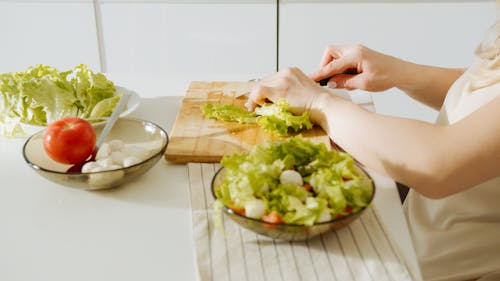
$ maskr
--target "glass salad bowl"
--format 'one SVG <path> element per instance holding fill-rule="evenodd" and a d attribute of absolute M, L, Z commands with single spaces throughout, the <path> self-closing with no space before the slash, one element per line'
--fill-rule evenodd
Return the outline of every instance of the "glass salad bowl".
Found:
<path fill-rule="evenodd" d="M 106 138 L 105 143 L 120 140 L 124 147 L 132 150 L 141 152 L 134 162 L 122 167 L 114 167 L 100 171 L 84 172 L 67 172 L 72 165 L 61 164 L 51 159 L 46 153 L 43 147 L 43 138 L 45 130 L 39 131 L 27 139 L 23 147 L 23 155 L 26 162 L 30 167 L 42 176 L 51 181 L 65 186 L 88 190 L 96 190 L 117 187 L 143 174 L 153 167 L 163 155 L 168 145 L 168 135 L 162 128 L 155 124 L 148 121 L 138 119 L 128 118 L 119 118 L 114 125 Z M 105 123 L 93 124 L 98 137 L 104 127 Z M 102 146 L 98 154 L 104 149 Z"/>
<path fill-rule="evenodd" d="M 270 190 L 259 194 L 275 194 L 271 196 L 265 195 L 255 195 L 262 191 L 255 191 L 255 186 L 262 186 L 261 181 L 249 189 L 245 188 L 253 181 L 260 181 L 255 178 L 262 178 L 274 172 L 266 171 L 267 175 L 260 172 L 266 169 L 261 163 L 254 165 L 255 171 L 251 168 L 253 164 L 248 164 L 257 158 L 254 153 L 248 162 L 242 161 L 242 155 L 235 155 L 233 163 L 227 164 L 233 160 L 223 159 L 221 163 L 222 167 L 215 173 L 211 183 L 211 190 L 216 203 L 216 220 L 221 208 L 223 214 L 241 226 L 256 233 L 275 239 L 293 241 L 306 240 L 323 233 L 345 227 L 358 218 L 371 203 L 375 194 L 375 186 L 369 174 L 349 156 L 349 168 L 355 176 L 355 184 L 361 187 L 363 196 L 357 198 L 363 198 L 361 204 L 346 212 L 342 211 L 342 215 L 327 211 L 330 215 L 320 219 L 322 211 L 328 208 L 319 209 L 307 223 L 303 220 L 296 220 L 292 223 L 285 218 L 295 217 L 301 211 L 303 215 L 304 210 L 284 205 L 277 207 L 276 201 L 272 202 L 276 196 L 275 190 L 282 188 L 292 190 L 283 183 L 271 184 L 265 188 Z M 235 207 L 235 200 L 246 201 L 250 194 L 265 202 L 265 214 L 260 217 L 252 217 L 247 216 L 247 208 Z M 319 202 L 320 188 L 310 188 L 307 195 L 315 198 L 314 200 L 304 199 L 297 199 L 296 202 L 302 201 L 304 208 L 314 208 L 310 203 L 314 201 Z M 267 215 L 274 213 L 279 214 L 274 210 L 282 208 L 281 214 L 286 213 L 282 219 L 274 220 Z M 349 191 L 342 191 L 348 202 L 353 202 L 355 196 Z M 304 176 L 304 187 L 311 181 L 312 175 Z M 252 171 L 240 176 L 240 170 L 247 170 Z M 279 202 L 292 202 L 287 194 L 285 201 Z M 233 196 L 232 193 L 241 193 L 242 197 Z M 261 150 L 268 154 L 272 154 L 272 152 Z M 342 186 L 350 185 L 343 182 Z M 335 169 L 327 166 L 326 169 Z M 281 182 L 281 178 L 275 181 Z M 297 188 L 303 188 L 300 184 Z M 273 163 L 271 159 L 268 163 Z M 327 207 L 331 207 L 329 202 Z M 250 201 L 255 200 L 253 197 Z M 314 214 L 312 210 L 310 214 Z"/>

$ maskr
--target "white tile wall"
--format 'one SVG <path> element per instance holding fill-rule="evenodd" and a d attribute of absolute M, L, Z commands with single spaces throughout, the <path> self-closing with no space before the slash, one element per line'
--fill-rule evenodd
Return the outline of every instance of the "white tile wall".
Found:
<path fill-rule="evenodd" d="M 48 64 L 63 69 L 69 68 L 82 62 L 93 68 L 99 68 L 97 45 L 92 5 L 90 2 L 46 3 L 31 3 L 11 1 L 1 1 L 0 6 L 0 24 L 1 28 L 0 45 L 0 72 L 7 72 L 24 70 L 27 66 L 37 64 Z"/>
<path fill-rule="evenodd" d="M 150 81 L 155 88 L 163 90 L 159 93 L 148 93 L 154 95 L 162 95 L 167 94 L 182 95 L 191 80 L 247 80 L 275 70 L 276 53 L 275 7 L 272 2 L 265 4 L 177 4 L 155 3 L 142 4 L 136 3 L 102 3 L 102 14 L 104 41 L 108 72 L 130 75 Z"/>
<path fill-rule="evenodd" d="M 181 95 L 191 80 L 246 80 L 273 72 L 277 67 L 276 55 L 279 51 L 279 68 L 291 65 L 299 66 L 307 72 L 315 69 L 324 47 L 329 44 L 362 43 L 378 50 L 417 62 L 447 66 L 466 66 L 472 59 L 472 50 L 482 36 L 482 32 L 495 18 L 495 1 L 449 0 L 433 1 L 391 0 L 280 0 L 279 47 L 277 51 L 277 0 L 41 0 L 0 0 L 0 24 L 3 28 L 0 43 L 0 72 L 18 71 L 37 63 L 49 64 L 64 69 L 83 62 L 99 72 L 103 65 L 108 76 L 119 84 L 132 88 L 143 96 Z M 374 97 L 377 108 L 381 113 L 433 121 L 436 112 L 418 104 L 395 90 Z M 103 61 L 99 59 L 98 30 L 102 31 Z M 95 11 L 100 12 L 101 25 L 96 29 Z"/>
<path fill-rule="evenodd" d="M 408 1 L 383 1 L 379 3 L 361 3 L 357 1 L 349 3 L 325 3 L 326 1 L 313 1 L 322 3 L 304 3 L 304 1 L 282 0 L 280 7 L 280 48 L 279 52 L 280 68 L 287 66 L 298 66 L 307 72 L 312 72 L 317 68 L 325 47 L 330 44 L 355 44 L 360 43 L 377 50 L 415 62 L 442 66 L 459 67 L 466 66 L 472 61 L 474 48 L 481 39 L 486 28 L 496 20 L 495 1 L 443 1 L 432 3 L 427 1 L 423 3 Z M 435 111 L 421 105 L 396 90 L 373 95 L 377 111 L 386 114 L 434 121 L 437 114 Z"/>

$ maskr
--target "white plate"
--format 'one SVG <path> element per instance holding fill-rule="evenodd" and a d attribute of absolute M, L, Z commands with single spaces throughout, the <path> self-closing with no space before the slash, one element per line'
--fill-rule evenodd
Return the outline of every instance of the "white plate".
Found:
<path fill-rule="evenodd" d="M 127 105 L 127 107 L 120 115 L 120 117 L 124 117 L 136 110 L 140 103 L 140 99 L 139 95 L 135 92 L 127 88 L 119 86 L 115 86 L 116 90 L 116 94 L 122 92 L 128 92 L 130 95 Z"/>
<path fill-rule="evenodd" d="M 121 86 L 115 85 L 116 90 L 115 95 L 121 93 L 121 92 L 125 93 L 126 92 L 130 94 L 130 97 L 127 104 L 127 108 L 120 114 L 120 117 L 124 117 L 130 114 L 134 111 L 136 110 L 140 103 L 140 99 L 139 95 L 135 92 L 127 88 Z M 27 135 L 31 135 L 37 132 L 46 128 L 46 126 L 33 125 L 29 124 L 21 123 L 21 125 L 23 129 Z"/>

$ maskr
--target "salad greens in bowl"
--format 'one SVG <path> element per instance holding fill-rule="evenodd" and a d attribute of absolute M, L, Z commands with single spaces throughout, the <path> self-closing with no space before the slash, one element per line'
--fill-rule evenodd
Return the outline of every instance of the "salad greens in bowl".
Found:
<path fill-rule="evenodd" d="M 131 92 L 132 96 L 126 110 L 122 115 L 136 108 L 139 102 L 138 95 L 125 88 L 117 86 L 103 74 L 93 71 L 83 64 L 78 65 L 71 69 L 62 72 L 51 66 L 40 64 L 28 67 L 25 71 L 4 73 L 0 74 L 0 124 L 1 134 L 5 136 L 22 136 L 33 133 L 42 129 L 48 124 L 61 118 L 70 116 L 82 118 L 89 120 L 98 120 L 110 116 L 114 108 L 124 92 Z"/>
<path fill-rule="evenodd" d="M 250 152 L 225 156 L 221 161 L 222 167 L 215 175 L 212 181 L 212 192 L 215 198 L 216 219 L 220 220 L 221 211 L 242 226 L 260 234 L 277 239 L 290 240 L 305 240 L 327 231 L 344 227 L 357 218 L 372 202 L 375 192 L 375 187 L 370 177 L 354 160 L 349 154 L 328 149 L 324 144 L 315 144 L 299 136 L 282 141 L 269 142 L 263 145 L 254 147 Z"/>

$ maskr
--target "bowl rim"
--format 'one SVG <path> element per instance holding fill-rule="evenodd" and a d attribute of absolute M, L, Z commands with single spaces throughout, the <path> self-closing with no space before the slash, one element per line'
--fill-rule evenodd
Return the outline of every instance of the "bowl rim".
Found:
<path fill-rule="evenodd" d="M 236 212 L 227 206 L 222 203 L 224 211 L 236 216 L 256 222 L 269 225 L 278 225 L 290 227 L 311 227 L 331 224 L 335 222 L 341 222 L 347 220 L 351 218 L 359 215 L 367 208 L 371 205 L 374 199 L 375 194 L 376 190 L 376 186 L 370 174 L 355 161 L 355 164 L 367 177 L 370 180 L 372 188 L 372 193 L 370 197 L 367 205 L 361 208 L 358 212 L 350 214 L 341 218 L 337 218 L 324 222 L 315 223 L 311 225 L 294 224 L 280 223 L 272 223 L 266 222 L 261 220 L 248 217 L 240 214 Z M 217 176 L 220 173 L 226 168 L 221 166 L 216 172 L 212 178 L 211 183 L 211 191 L 212 195 L 215 200 L 219 200 L 215 193 L 215 185 L 214 183 Z"/>
<path fill-rule="evenodd" d="M 76 172 L 72 173 L 55 171 L 50 169 L 44 168 L 36 164 L 29 160 L 26 154 L 26 147 L 32 138 L 42 133 L 46 128 L 35 133 L 28 137 L 23 145 L 22 150 L 23 157 L 26 163 L 32 168 L 36 170 L 50 173 L 54 174 L 67 175 L 84 175 L 97 174 L 118 171 L 131 168 L 138 166 L 155 158 L 164 153 L 169 143 L 169 136 L 167 132 L 162 127 L 155 123 L 150 121 L 138 118 L 128 117 L 121 117 L 117 120 L 138 121 L 147 125 L 153 125 L 155 128 L 159 129 L 161 134 L 165 136 L 165 143 L 158 152 L 145 159 L 138 163 L 129 166 L 111 170 L 106 170 L 95 172 Z M 97 125 L 103 125 L 101 123 Z"/>

